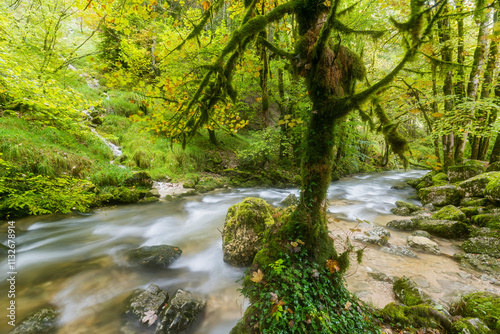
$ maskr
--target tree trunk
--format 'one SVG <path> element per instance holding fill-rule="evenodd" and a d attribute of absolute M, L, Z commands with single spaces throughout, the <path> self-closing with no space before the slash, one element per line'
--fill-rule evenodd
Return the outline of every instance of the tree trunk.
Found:
<path fill-rule="evenodd" d="M 217 137 L 216 139 L 215 131 L 210 129 L 207 129 L 209 135 L 209 139 L 212 144 L 216 146 L 220 145 L 218 143 Z"/>
<path fill-rule="evenodd" d="M 498 134 L 496 138 L 492 152 L 490 159 L 490 164 L 500 161 L 500 134 Z"/>

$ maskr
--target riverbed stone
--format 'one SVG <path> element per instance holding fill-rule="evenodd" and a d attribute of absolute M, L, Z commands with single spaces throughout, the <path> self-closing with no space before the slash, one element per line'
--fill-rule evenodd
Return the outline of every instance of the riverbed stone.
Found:
<path fill-rule="evenodd" d="M 468 253 L 481 254 L 486 254 L 492 257 L 500 258 L 500 240 L 496 237 L 475 237 L 469 239 L 464 242 L 461 246 L 464 251 Z"/>
<path fill-rule="evenodd" d="M 131 261 L 139 264 L 146 267 L 155 268 L 166 268 L 174 261 L 181 256 L 182 252 L 180 248 L 174 246 L 166 245 L 156 245 L 154 246 L 146 246 L 128 251 L 128 256 Z"/>
<path fill-rule="evenodd" d="M 460 201 L 460 196 L 456 187 L 452 185 L 444 185 L 446 186 L 431 187 L 423 188 L 419 190 L 419 196 L 424 206 L 429 203 L 431 203 L 435 206 L 441 207 L 452 204 L 453 205 L 458 205 Z"/>
<path fill-rule="evenodd" d="M 274 224 L 271 207 L 264 200 L 257 198 L 246 198 L 240 203 L 229 208 L 225 221 L 222 235 L 223 241 L 223 260 L 228 263 L 234 266 L 246 266 L 251 264 L 256 254 L 261 249 L 261 234 L 270 226 Z"/>
<path fill-rule="evenodd" d="M 431 218 L 434 220 L 446 220 L 461 221 L 465 221 L 467 217 L 466 216 L 461 210 L 456 207 L 452 205 L 447 205 L 438 211 L 433 214 Z"/>
<path fill-rule="evenodd" d="M 145 171 L 141 171 L 135 173 L 124 181 L 124 185 L 128 187 L 143 187 L 149 189 L 153 188 L 153 180 L 149 173 Z"/>
<path fill-rule="evenodd" d="M 483 272 L 494 275 L 500 275 L 500 260 L 497 259 L 485 254 L 478 254 L 466 253 L 464 254 L 455 254 L 454 258 L 459 261 L 461 267 L 466 268 L 471 268 Z"/>
<path fill-rule="evenodd" d="M 206 306 L 206 301 L 200 297 L 190 292 L 179 289 L 175 294 L 164 311 L 161 314 L 158 321 L 158 325 L 154 334 L 169 334 L 180 333 L 186 330 L 196 322 Z"/>
<path fill-rule="evenodd" d="M 428 238 L 430 239 L 431 237 L 430 233 L 426 231 L 420 230 L 419 230 L 412 232 L 411 236 L 418 236 Z"/>
<path fill-rule="evenodd" d="M 395 245 L 388 244 L 387 246 L 381 248 L 381 252 L 382 251 L 386 253 L 392 254 L 400 256 L 405 256 L 413 258 L 416 258 L 417 256 L 411 249 L 405 246 Z"/>
<path fill-rule="evenodd" d="M 499 172 L 495 172 L 493 173 L 498 173 L 498 176 L 492 178 L 488 184 L 487 185 L 484 191 L 484 196 L 492 202 L 496 204 L 500 204 L 500 174 Z"/>
<path fill-rule="evenodd" d="M 152 311 L 158 315 L 164 305 L 168 302 L 169 298 L 168 292 L 160 289 L 156 284 L 150 284 L 146 290 L 139 290 L 134 293 L 135 296 L 131 299 L 129 303 L 125 312 L 125 316 L 129 317 L 135 320 L 142 320 L 145 316 L 146 313 Z"/>
<path fill-rule="evenodd" d="M 408 219 L 402 219 L 400 220 L 395 220 L 389 221 L 386 225 L 386 227 L 392 228 L 394 229 L 407 231 L 416 229 L 416 225 L 412 220 Z"/>
<path fill-rule="evenodd" d="M 445 238 L 454 239 L 462 239 L 468 237 L 470 233 L 470 228 L 466 223 L 458 221 L 444 220 L 422 220 L 418 222 L 418 228 L 422 230 L 426 231 L 433 235 Z"/>
<path fill-rule="evenodd" d="M 411 214 L 411 212 L 409 208 L 405 207 L 395 207 L 397 208 L 392 208 L 391 211 L 393 214 L 401 216 L 410 216 Z"/>
<path fill-rule="evenodd" d="M 480 161 L 476 160 L 470 160 L 461 165 L 449 166 L 447 172 L 449 181 L 453 183 L 459 181 L 463 181 L 469 179 L 486 171 L 484 164 Z"/>
<path fill-rule="evenodd" d="M 494 179 L 500 176 L 500 172 L 486 172 L 488 173 L 483 173 L 475 176 L 460 183 L 458 189 L 459 192 L 462 197 L 483 197 L 485 189 L 489 182 Z"/>
<path fill-rule="evenodd" d="M 406 276 L 405 276 L 394 281 L 393 290 L 396 296 L 401 302 L 407 306 L 413 306 L 425 303 L 432 301 L 431 297 L 427 294 L 416 284 L 414 280 Z"/>
<path fill-rule="evenodd" d="M 286 207 L 292 206 L 293 205 L 297 205 L 299 204 L 299 200 L 295 194 L 292 193 L 288 195 L 284 200 L 280 202 L 280 204 Z"/>
<path fill-rule="evenodd" d="M 46 307 L 34 312 L 29 315 L 15 326 L 9 333 L 12 334 L 50 334 L 56 332 L 57 324 L 57 317 L 58 315 L 56 309 L 52 307 Z"/>
<path fill-rule="evenodd" d="M 433 254 L 440 254 L 440 251 L 437 244 L 433 241 L 427 238 L 418 236 L 408 236 L 407 239 L 407 243 L 409 247 Z"/>
<path fill-rule="evenodd" d="M 372 230 L 366 231 L 364 235 L 354 235 L 353 238 L 355 240 L 366 243 L 379 245 L 382 246 L 387 244 L 388 243 L 388 239 L 390 235 L 390 232 L 380 227 L 379 227 Z"/>

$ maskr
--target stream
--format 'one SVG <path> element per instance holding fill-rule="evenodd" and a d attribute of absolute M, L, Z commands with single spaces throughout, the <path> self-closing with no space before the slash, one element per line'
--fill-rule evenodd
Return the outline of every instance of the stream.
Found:
<path fill-rule="evenodd" d="M 227 334 L 244 312 L 247 303 L 239 293 L 237 280 L 244 274 L 244 269 L 231 267 L 222 261 L 222 248 L 221 233 L 227 209 L 247 197 L 259 197 L 276 206 L 290 193 L 298 194 L 298 189 L 263 189 L 255 188 L 216 191 L 171 202 L 162 201 L 146 205 L 131 205 L 99 209 L 93 215 L 54 215 L 16 219 L 16 323 L 28 314 L 47 304 L 55 305 L 60 313 L 58 333 L 90 333 L 111 334 L 120 333 L 121 319 L 125 301 L 133 291 L 153 283 L 168 291 L 171 296 L 180 288 L 202 294 L 208 300 L 205 314 L 191 333 L 209 334 Z M 370 272 L 380 272 L 390 276 L 411 276 L 428 294 L 447 305 L 461 294 L 478 290 L 489 290 L 500 294 L 500 287 L 492 284 L 486 275 L 462 270 L 449 256 L 460 250 L 449 240 L 432 238 L 439 244 L 442 254 L 434 255 L 417 252 L 417 258 L 402 257 L 383 252 L 380 247 L 353 242 L 356 247 L 366 247 L 362 265 L 353 264 L 346 276 L 347 288 L 362 299 L 380 308 L 394 300 L 391 283 L 376 280 L 370 276 Z M 395 185 L 403 185 L 407 179 L 422 176 L 426 171 L 393 171 L 358 175 L 331 183 L 328 194 L 331 222 L 329 227 L 340 249 L 346 238 L 362 232 L 371 226 L 384 226 L 388 221 L 398 218 L 389 212 L 397 200 L 420 202 L 407 199 L 416 192 L 409 186 L 401 190 L 391 189 Z M 183 250 L 183 255 L 166 270 L 151 270 L 129 265 L 124 254 L 128 249 L 159 244 L 175 245 Z M 0 263 L 0 301 L 4 314 L 0 326 L 0 333 L 7 333 L 11 328 L 7 323 L 7 259 L 3 257 Z M 406 245 L 406 236 L 410 233 L 391 230 L 390 244 Z M 0 240 L 7 240 L 6 222 L 1 227 Z"/>

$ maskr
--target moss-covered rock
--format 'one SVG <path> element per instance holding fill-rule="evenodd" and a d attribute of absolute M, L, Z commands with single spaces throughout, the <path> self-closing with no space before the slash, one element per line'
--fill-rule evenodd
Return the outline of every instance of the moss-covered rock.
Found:
<path fill-rule="evenodd" d="M 437 186 L 446 184 L 449 181 L 448 176 L 448 175 L 443 172 L 440 172 L 432 176 L 433 185 Z"/>
<path fill-rule="evenodd" d="M 460 211 L 464 213 L 467 218 L 471 218 L 472 216 L 477 215 L 480 213 L 480 208 L 476 207 L 462 207 L 461 206 Z"/>
<path fill-rule="evenodd" d="M 235 266 L 245 266 L 251 264 L 255 256 L 261 247 L 261 234 L 270 226 L 274 224 L 271 207 L 264 200 L 257 198 L 246 198 L 240 203 L 229 208 L 225 221 L 222 235 L 223 241 L 223 258 L 225 262 Z"/>
<path fill-rule="evenodd" d="M 476 160 L 470 160 L 462 164 L 448 167 L 448 179 L 453 183 L 459 181 L 463 181 L 469 179 L 486 171 L 484 164 L 480 161 Z"/>
<path fill-rule="evenodd" d="M 126 318 L 129 318 L 137 324 L 141 322 L 139 321 L 144 317 L 146 312 L 152 311 L 156 314 L 159 314 L 163 306 L 168 302 L 169 298 L 168 292 L 160 289 L 157 285 L 151 283 L 146 290 L 138 290 L 134 292 L 133 296 L 127 306 L 124 314 Z"/>
<path fill-rule="evenodd" d="M 396 205 L 397 208 L 400 208 L 405 207 L 409 209 L 411 213 L 413 213 L 422 210 L 422 208 L 414 204 L 402 201 L 396 201 L 395 205 Z"/>
<path fill-rule="evenodd" d="M 426 231 L 420 230 L 418 230 L 411 233 L 412 236 L 418 236 L 422 237 L 429 238 L 431 237 L 430 233 L 429 233 Z"/>
<path fill-rule="evenodd" d="M 413 306 L 421 304 L 431 302 L 431 297 L 424 292 L 412 279 L 406 276 L 405 276 L 394 281 L 393 290 L 396 296 L 401 302 L 407 306 Z"/>
<path fill-rule="evenodd" d="M 494 334 L 486 325 L 483 321 L 478 318 L 463 318 L 452 324 L 451 329 L 451 334 L 485 334 L 489 333 Z"/>
<path fill-rule="evenodd" d="M 446 220 L 422 220 L 418 222 L 417 227 L 422 230 L 426 231 L 433 235 L 445 238 L 454 239 L 462 239 L 468 237 L 470 233 L 470 229 L 468 225 L 463 222 Z"/>
<path fill-rule="evenodd" d="M 141 195 L 139 190 L 132 188 L 122 187 L 118 187 L 120 188 L 112 188 L 111 193 L 112 197 L 108 204 L 129 204 L 138 202 L 141 198 Z"/>
<path fill-rule="evenodd" d="M 419 236 L 408 236 L 407 239 L 407 243 L 410 248 L 417 249 L 428 253 L 435 254 L 440 254 L 440 251 L 437 244 L 433 241 L 425 237 Z"/>
<path fill-rule="evenodd" d="M 484 213 L 486 214 L 481 214 L 475 215 L 471 217 L 471 222 L 475 225 L 482 227 L 500 228 L 500 213 Z"/>
<path fill-rule="evenodd" d="M 407 231 L 416 229 L 416 225 L 413 220 L 407 219 L 402 219 L 400 220 L 395 220 L 389 221 L 386 225 L 387 227 L 399 230 L 403 230 Z"/>
<path fill-rule="evenodd" d="M 471 268 L 483 272 L 496 275 L 500 274 L 500 260 L 492 257 L 485 254 L 477 254 L 468 253 L 464 254 L 455 254 L 454 258 L 459 261 L 461 267 L 466 268 Z"/>
<path fill-rule="evenodd" d="M 364 235 L 355 235 L 353 238 L 358 241 L 364 242 L 365 243 L 374 244 L 382 246 L 387 245 L 388 241 L 388 239 L 390 236 L 390 232 L 382 227 L 378 227 L 373 229 L 366 231 Z"/>
<path fill-rule="evenodd" d="M 299 200 L 295 194 L 292 193 L 288 195 L 284 200 L 280 202 L 280 204 L 286 207 L 299 204 Z"/>
<path fill-rule="evenodd" d="M 484 191 L 489 182 L 499 177 L 500 176 L 500 172 L 489 172 L 487 173 L 483 173 L 475 176 L 460 183 L 458 189 L 459 192 L 462 197 L 483 197 Z"/>
<path fill-rule="evenodd" d="M 500 296 L 489 292 L 475 292 L 465 296 L 457 303 L 452 306 L 452 313 L 458 315 L 465 317 L 479 318 L 492 330 L 500 331 Z M 487 333 L 486 331 L 481 333 Z"/>
<path fill-rule="evenodd" d="M 423 329 L 434 328 L 432 329 L 450 328 L 451 322 L 444 316 L 435 309 L 430 306 L 425 304 L 421 304 L 413 306 L 406 306 L 398 305 L 394 303 L 390 303 L 377 313 L 384 321 L 385 323 L 396 324 L 402 328 L 409 327 Z"/>
<path fill-rule="evenodd" d="M 486 170 L 487 172 L 494 171 L 500 171 L 500 161 L 496 161 L 498 162 L 495 162 L 489 165 L 487 169 Z"/>
<path fill-rule="evenodd" d="M 429 172 L 420 178 L 412 180 L 407 181 L 408 184 L 413 187 L 419 190 L 422 188 L 429 187 L 433 185 L 432 177 L 435 175 L 435 172 Z"/>
<path fill-rule="evenodd" d="M 493 237 L 476 237 L 466 240 L 461 246 L 464 251 L 468 253 L 481 254 L 486 254 L 492 257 L 500 258 L 500 239 Z"/>
<path fill-rule="evenodd" d="M 493 177 L 487 185 L 484 191 L 484 196 L 488 199 L 494 203 L 499 204 L 500 202 L 500 173 L 498 172 L 491 172 L 493 173 L 497 173 L 498 175 L 497 177 Z"/>
<path fill-rule="evenodd" d="M 135 173 L 124 181 L 124 185 L 128 187 L 143 187 L 149 189 L 151 189 L 153 185 L 153 180 L 149 173 L 145 171 L 141 171 Z"/>
<path fill-rule="evenodd" d="M 12 334 L 50 334 L 56 332 L 57 322 L 57 313 L 55 309 L 51 307 L 47 307 L 39 310 L 29 315 L 14 327 L 9 333 Z"/>
<path fill-rule="evenodd" d="M 195 323 L 206 306 L 206 301 L 193 293 L 182 290 L 178 290 L 158 319 L 158 325 L 154 334 L 167 334 L 182 333 Z"/>
<path fill-rule="evenodd" d="M 485 206 L 490 204 L 491 203 L 488 199 L 484 198 L 479 198 L 475 197 L 469 198 L 471 197 L 467 197 L 460 200 L 460 206 Z"/>
<path fill-rule="evenodd" d="M 444 220 L 463 221 L 461 222 L 466 221 L 466 216 L 461 210 L 456 207 L 452 205 L 447 205 L 438 211 L 433 214 L 431 218 L 435 220 Z"/>
<path fill-rule="evenodd" d="M 166 268 L 174 261 L 181 256 L 182 252 L 180 248 L 174 246 L 164 245 L 158 245 L 154 246 L 147 246 L 131 250 L 126 253 L 131 261 L 139 264 L 146 267 L 157 268 Z"/>
<path fill-rule="evenodd" d="M 431 203 L 435 206 L 439 206 L 440 207 L 448 205 L 458 205 L 460 201 L 460 196 L 456 187 L 451 185 L 445 185 L 447 186 L 431 187 L 423 188 L 419 190 L 419 196 L 421 199 L 423 206 Z"/>

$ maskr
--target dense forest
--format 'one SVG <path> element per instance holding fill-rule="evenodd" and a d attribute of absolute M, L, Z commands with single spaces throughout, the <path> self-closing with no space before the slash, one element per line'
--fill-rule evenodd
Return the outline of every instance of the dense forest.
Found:
<path fill-rule="evenodd" d="M 362 251 L 348 245 L 342 253 L 334 248 L 327 226 L 326 195 L 331 181 L 353 173 L 408 168 L 429 169 L 436 174 L 474 160 L 486 166 L 500 161 L 500 56 L 499 0 L 456 1 L 252 0 L 236 1 L 116 0 L 11 0 L 0 3 L 0 220 L 54 213 L 87 213 L 98 207 L 158 200 L 150 189 L 154 181 L 180 183 L 194 194 L 225 187 L 300 186 L 300 195 L 295 207 L 272 214 L 280 222 L 264 234 L 263 245 L 243 283 L 243 293 L 252 303 L 233 333 L 306 331 L 297 327 L 301 320 L 314 333 L 371 333 L 377 321 L 363 304 L 348 314 L 337 312 L 358 303 L 345 289 L 342 278 L 354 253 L 361 262 Z M 294 269 L 313 273 L 315 285 L 308 299 L 300 295 L 310 291 L 280 272 Z M 279 290 L 304 303 L 296 306 L 296 315 L 277 300 L 263 301 L 263 296 Z M 321 312 L 307 304 L 318 298 L 336 306 Z M 258 313 L 270 313 L 276 321 L 258 322 Z M 432 310 L 422 308 L 420 316 L 438 318 Z M 287 311 L 293 315 L 289 322 L 281 321 Z M 301 288 L 283 289 L 285 283 Z"/>

